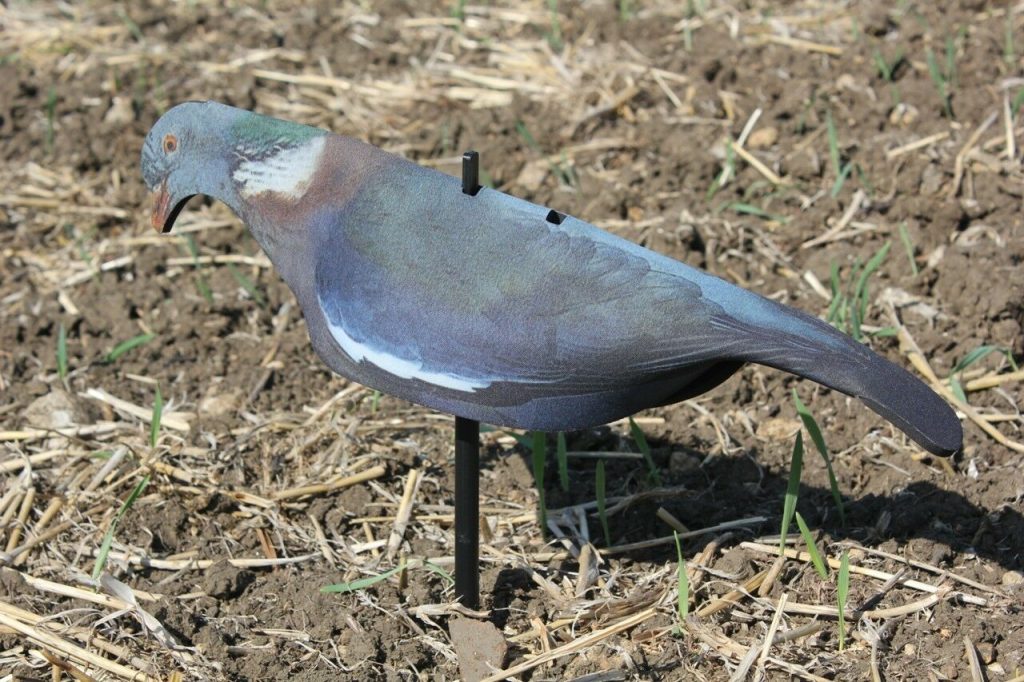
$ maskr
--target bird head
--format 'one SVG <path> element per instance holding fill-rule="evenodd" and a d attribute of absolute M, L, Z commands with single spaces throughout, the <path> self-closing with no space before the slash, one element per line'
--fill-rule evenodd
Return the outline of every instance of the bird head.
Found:
<path fill-rule="evenodd" d="M 159 232 L 170 232 L 178 215 L 190 198 L 198 194 L 206 194 L 221 198 L 225 178 L 229 175 L 227 168 L 224 131 L 230 129 L 232 113 L 237 110 L 210 102 L 185 102 L 167 111 L 156 123 L 148 134 L 142 152 L 141 168 L 144 180 L 153 197 L 152 225 Z"/>

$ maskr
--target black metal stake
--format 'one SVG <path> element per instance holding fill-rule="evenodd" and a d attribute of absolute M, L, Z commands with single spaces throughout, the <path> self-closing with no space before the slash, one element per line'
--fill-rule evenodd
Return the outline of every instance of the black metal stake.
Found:
<path fill-rule="evenodd" d="M 455 597 L 466 607 L 472 609 L 479 609 L 479 421 L 455 416 Z M 463 154 L 462 177 L 462 192 L 474 197 L 479 190 L 479 154 L 475 151 L 468 151 Z"/>
<path fill-rule="evenodd" d="M 469 609 L 479 609 L 479 422 L 456 416 L 455 424 L 455 595 Z"/>
<path fill-rule="evenodd" d="M 479 154 L 475 151 L 466 151 L 462 157 L 462 192 L 475 197 L 480 188 L 479 181 Z"/>

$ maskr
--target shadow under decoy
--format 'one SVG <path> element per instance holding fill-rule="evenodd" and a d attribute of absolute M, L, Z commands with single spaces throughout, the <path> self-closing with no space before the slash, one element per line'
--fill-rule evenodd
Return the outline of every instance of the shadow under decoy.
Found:
<path fill-rule="evenodd" d="M 841 523 L 829 486 L 801 483 L 797 509 L 833 557 L 848 543 L 895 554 L 953 572 L 998 589 L 1001 574 L 971 565 L 974 556 L 995 564 L 1007 572 L 1024 569 L 1024 516 L 1019 509 L 1023 489 L 992 508 L 979 505 L 958 492 L 941 485 L 946 479 L 919 480 L 882 466 L 878 475 L 888 477 L 867 487 L 892 489 L 892 493 L 867 492 L 859 494 L 842 490 L 845 524 Z M 610 539 L 613 548 L 669 537 L 673 529 L 657 517 L 660 507 L 693 530 L 751 517 L 764 516 L 764 523 L 733 528 L 721 549 L 724 554 L 744 541 L 771 536 L 777 546 L 789 469 L 761 463 L 756 449 L 729 456 L 711 455 L 683 444 L 651 439 L 652 456 L 663 478 L 661 487 L 652 485 L 643 459 L 610 457 L 605 459 L 609 515 Z M 562 490 L 550 437 L 545 469 L 545 495 L 549 512 L 587 505 L 596 499 L 594 458 L 569 459 L 569 489 Z M 500 626 L 524 594 L 540 589 L 525 569 L 501 568 L 493 587 L 485 582 L 483 591 L 491 593 L 495 622 Z M 620 437 L 607 428 L 567 435 L 571 451 L 616 452 L 624 447 Z M 677 558 L 674 542 L 614 552 L 634 562 L 675 563 Z M 589 541 L 602 550 L 606 547 L 596 511 L 586 508 Z M 693 557 L 718 533 L 706 533 L 682 541 L 684 557 Z M 552 569 L 570 577 L 580 569 L 575 559 L 566 557 L 553 563 Z M 497 448 L 487 448 L 481 466 L 493 466 L 497 457 L 509 457 Z M 522 457 L 527 470 L 532 470 L 532 452 L 519 444 L 512 455 Z M 788 533 L 800 550 L 804 547 L 794 520 Z M 805 469 L 822 466 L 805 454 Z M 773 558 L 747 552 L 744 560 Z M 632 500 L 620 506 L 622 497 Z M 579 546 L 582 538 L 570 538 Z"/>

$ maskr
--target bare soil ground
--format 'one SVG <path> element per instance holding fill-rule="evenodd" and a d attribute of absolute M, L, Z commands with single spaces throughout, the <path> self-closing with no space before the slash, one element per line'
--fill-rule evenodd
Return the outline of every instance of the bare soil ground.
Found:
<path fill-rule="evenodd" d="M 864 298 L 864 342 L 950 393 L 948 377 L 977 347 L 1000 347 L 956 374 L 965 394 L 966 452 L 947 463 L 927 456 L 858 402 L 761 367 L 750 367 L 705 397 L 639 415 L 663 483 L 653 486 L 625 423 L 566 437 L 571 455 L 564 490 L 552 455 L 545 474 L 548 515 L 564 539 L 541 533 L 529 454 L 509 433 L 484 434 L 482 615 L 504 633 L 516 679 L 752 679 L 1021 680 L 1024 663 L 1021 377 L 1008 358 L 1024 358 L 1024 174 L 1021 167 L 1024 5 L 980 2 L 704 2 L 344 3 L 22 2 L 0 4 L 0 551 L 0 679 L 439 680 L 460 677 L 451 636 L 452 420 L 333 377 L 313 354 L 293 298 L 239 222 L 222 206 L 193 200 L 172 236 L 153 235 L 137 161 L 143 136 L 162 111 L 185 99 L 214 99 L 352 135 L 456 175 L 462 150 L 477 148 L 493 186 L 584 219 L 791 305 L 826 316 L 833 266 L 845 288 L 860 266 L 890 243 Z M 823 580 L 802 556 L 775 565 L 781 513 L 797 419 L 790 390 L 796 389 L 823 427 L 848 517 L 840 523 L 821 458 L 807 450 L 798 507 L 828 559 L 848 550 L 851 565 L 846 642 L 839 645 L 836 568 Z M 666 511 L 691 530 L 681 542 L 690 582 L 690 619 L 681 626 L 676 608 L 677 558 Z M 610 548 L 593 507 L 597 456 L 606 459 Z M 324 594 L 321 587 L 382 574 L 404 564 L 406 568 L 353 593 Z M 105 536 L 114 527 L 101 582 L 91 578 Z M 147 475 L 148 485 L 123 517 L 117 512 Z M 158 389 L 164 406 L 159 430 L 150 427 Z M 110 359 L 118 344 L 142 336 L 138 345 Z"/>

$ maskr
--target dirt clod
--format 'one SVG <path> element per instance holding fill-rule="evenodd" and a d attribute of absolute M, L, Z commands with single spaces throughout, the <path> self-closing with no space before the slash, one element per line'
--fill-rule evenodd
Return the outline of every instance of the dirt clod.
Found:
<path fill-rule="evenodd" d="M 455 617 L 449 621 L 449 631 L 457 656 L 462 679 L 472 682 L 476 682 L 492 675 L 495 671 L 503 668 L 508 650 L 508 644 L 500 630 L 489 622 L 460 617 Z"/>

